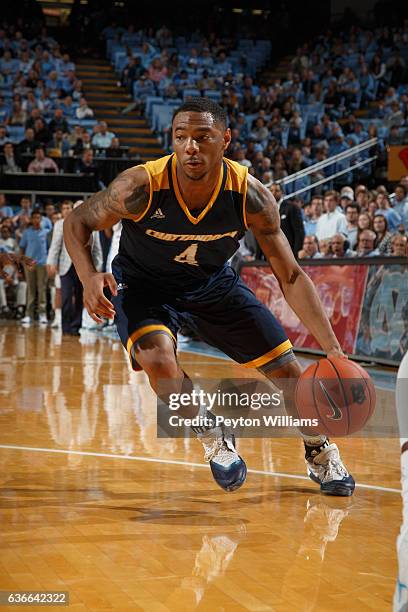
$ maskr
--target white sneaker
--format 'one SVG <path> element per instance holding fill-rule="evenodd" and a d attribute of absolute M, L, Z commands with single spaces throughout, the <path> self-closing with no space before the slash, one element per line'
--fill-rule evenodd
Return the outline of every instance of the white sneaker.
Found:
<path fill-rule="evenodd" d="M 46 315 L 44 314 L 40 314 L 39 317 L 39 324 L 42 325 L 46 325 L 48 324 L 48 320 Z"/>
<path fill-rule="evenodd" d="M 26 325 L 30 325 L 31 323 L 31 317 L 29 316 L 25 316 L 25 317 L 21 319 L 21 324 Z"/>
<path fill-rule="evenodd" d="M 342 496 L 352 496 L 355 486 L 354 478 L 349 474 L 340 457 L 338 448 L 336 444 L 332 443 L 323 448 L 318 447 L 306 461 L 308 475 L 312 480 L 320 485 L 320 490 L 324 493 L 331 495 Z"/>
<path fill-rule="evenodd" d="M 215 480 L 220 487 L 227 491 L 233 491 L 239 488 L 245 482 L 247 471 L 246 464 L 236 451 L 235 446 L 235 439 L 233 435 L 226 432 L 220 427 L 215 427 L 201 434 L 198 434 L 198 438 L 203 444 L 205 451 L 205 461 L 210 463 L 212 473 Z"/>

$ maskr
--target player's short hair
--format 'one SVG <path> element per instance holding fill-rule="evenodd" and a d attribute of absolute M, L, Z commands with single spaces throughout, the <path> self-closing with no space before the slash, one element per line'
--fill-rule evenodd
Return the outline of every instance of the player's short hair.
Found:
<path fill-rule="evenodd" d="M 207 113 L 211 114 L 215 122 L 221 123 L 225 129 L 227 126 L 227 115 L 224 109 L 214 101 L 208 98 L 202 97 L 192 97 L 185 102 L 173 112 L 172 123 L 178 114 L 184 112 L 190 112 Z"/>

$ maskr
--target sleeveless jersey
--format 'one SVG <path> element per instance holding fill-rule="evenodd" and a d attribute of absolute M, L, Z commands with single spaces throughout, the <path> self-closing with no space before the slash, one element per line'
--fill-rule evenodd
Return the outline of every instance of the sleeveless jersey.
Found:
<path fill-rule="evenodd" d="M 218 183 L 207 205 L 203 210 L 190 212 L 180 193 L 176 173 L 176 155 L 172 154 L 143 165 L 149 175 L 150 197 L 146 211 L 135 220 L 124 219 L 118 255 L 115 262 L 120 267 L 123 283 L 144 281 L 147 285 L 173 292 L 191 291 L 206 283 L 223 268 L 239 246 L 239 241 L 247 229 L 245 213 L 245 205 L 247 185 L 247 168 L 226 158 L 222 161 Z"/>

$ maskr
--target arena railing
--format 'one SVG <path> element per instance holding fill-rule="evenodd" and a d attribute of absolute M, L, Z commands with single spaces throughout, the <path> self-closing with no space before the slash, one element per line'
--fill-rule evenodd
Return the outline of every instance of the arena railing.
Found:
<path fill-rule="evenodd" d="M 377 158 L 376 154 L 365 159 L 361 159 L 345 167 L 343 166 L 344 162 L 355 157 L 375 146 L 378 144 L 378 138 L 372 138 L 351 148 L 305 168 L 282 179 L 277 180 L 276 183 L 281 185 L 286 186 L 297 181 L 303 181 L 315 173 L 331 166 L 335 166 L 341 163 L 342 166 L 340 170 L 335 169 L 332 174 L 317 181 L 305 185 L 301 185 L 299 189 L 292 191 L 284 196 L 284 199 L 288 199 L 331 181 L 343 175 L 347 174 L 368 164 L 374 162 Z"/>

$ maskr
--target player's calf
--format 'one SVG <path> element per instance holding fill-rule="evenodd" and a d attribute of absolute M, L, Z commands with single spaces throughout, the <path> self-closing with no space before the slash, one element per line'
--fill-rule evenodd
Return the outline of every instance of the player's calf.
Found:
<path fill-rule="evenodd" d="M 354 479 L 348 472 L 342 461 L 336 444 L 331 444 L 326 435 L 307 430 L 299 430 L 304 442 L 306 463 L 308 476 L 315 482 L 320 485 L 321 492 L 329 495 L 342 496 L 352 496 L 355 486 Z M 301 368 L 291 349 L 279 358 L 262 366 L 259 370 L 279 388 L 283 391 L 286 412 L 296 418 L 298 417 L 294 399 L 294 393 L 296 381 L 301 374 Z"/>

